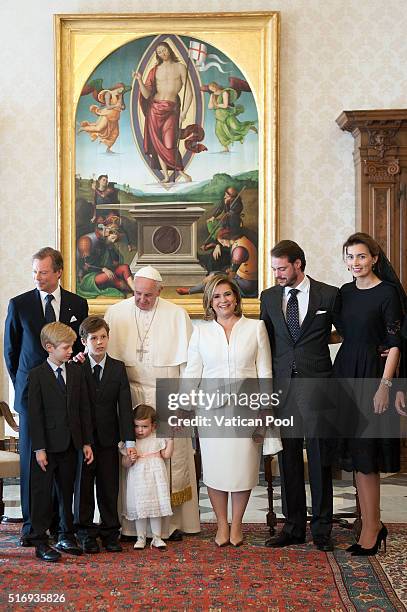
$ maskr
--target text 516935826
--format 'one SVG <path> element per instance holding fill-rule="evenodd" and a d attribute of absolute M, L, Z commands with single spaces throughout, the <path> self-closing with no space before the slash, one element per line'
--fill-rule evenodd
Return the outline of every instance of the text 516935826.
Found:
<path fill-rule="evenodd" d="M 11 603 L 62 603 L 66 601 L 65 594 L 63 593 L 8 593 L 8 602 Z"/>

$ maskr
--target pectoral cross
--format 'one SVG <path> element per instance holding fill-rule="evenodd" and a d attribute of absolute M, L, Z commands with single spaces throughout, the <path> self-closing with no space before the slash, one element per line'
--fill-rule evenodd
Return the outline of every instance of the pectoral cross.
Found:
<path fill-rule="evenodd" d="M 136 349 L 136 352 L 138 356 L 138 359 L 141 363 L 143 360 L 143 354 L 148 353 L 148 351 L 143 349 L 143 344 L 140 348 Z"/>

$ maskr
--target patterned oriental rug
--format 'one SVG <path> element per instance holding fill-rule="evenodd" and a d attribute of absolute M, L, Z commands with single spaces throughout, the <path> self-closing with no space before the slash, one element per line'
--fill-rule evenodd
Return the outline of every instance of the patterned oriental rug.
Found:
<path fill-rule="evenodd" d="M 17 611 L 30 609 L 45 611 L 61 609 L 79 611 L 138 610 L 143 611 L 248 611 L 312 611 L 327 610 L 331 612 L 354 611 L 398 611 L 407 609 L 407 525 L 396 524 L 388 525 L 389 533 L 387 554 L 369 558 L 354 558 L 343 549 L 351 542 L 350 531 L 335 526 L 334 535 L 337 547 L 333 553 L 318 552 L 311 543 L 283 549 L 268 549 L 263 546 L 266 530 L 264 525 L 245 525 L 246 544 L 238 548 L 231 547 L 217 548 L 213 541 L 215 527 L 206 523 L 200 535 L 187 537 L 183 542 L 170 543 L 165 551 L 147 548 L 143 551 L 134 551 L 132 543 L 124 543 L 124 553 L 74 556 L 63 555 L 62 561 L 55 564 L 35 560 L 34 549 L 17 547 L 18 525 L 0 525 L 0 609 Z"/>

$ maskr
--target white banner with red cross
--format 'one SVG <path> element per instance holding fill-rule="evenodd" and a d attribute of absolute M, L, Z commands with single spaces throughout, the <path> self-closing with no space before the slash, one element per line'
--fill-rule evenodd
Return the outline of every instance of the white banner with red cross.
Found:
<path fill-rule="evenodd" d="M 222 60 L 218 55 L 214 54 L 207 54 L 207 46 L 203 43 L 197 41 L 191 40 L 189 46 L 189 56 L 191 60 L 193 60 L 198 71 L 203 72 L 207 71 L 210 67 L 214 67 L 221 72 L 224 73 L 229 72 L 222 69 L 221 64 L 226 64 L 231 63 Z M 206 63 L 207 59 L 211 59 L 216 60 Z"/>

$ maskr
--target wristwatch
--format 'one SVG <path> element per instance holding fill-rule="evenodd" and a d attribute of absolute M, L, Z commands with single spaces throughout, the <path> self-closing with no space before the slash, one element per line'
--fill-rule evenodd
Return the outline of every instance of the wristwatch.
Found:
<path fill-rule="evenodd" d="M 381 383 L 389 388 L 391 388 L 393 384 L 391 380 L 387 378 L 382 378 L 381 381 Z"/>

